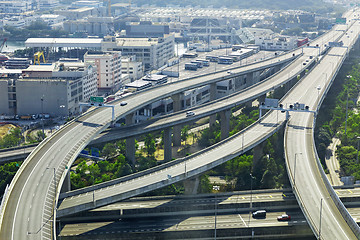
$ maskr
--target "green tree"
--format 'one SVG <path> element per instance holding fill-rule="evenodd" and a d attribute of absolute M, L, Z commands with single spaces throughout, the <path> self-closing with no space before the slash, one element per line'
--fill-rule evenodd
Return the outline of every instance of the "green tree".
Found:
<path fill-rule="evenodd" d="M 144 140 L 144 145 L 146 153 L 148 158 L 155 159 L 156 145 L 155 139 L 154 138 L 152 134 L 147 134 Z"/>

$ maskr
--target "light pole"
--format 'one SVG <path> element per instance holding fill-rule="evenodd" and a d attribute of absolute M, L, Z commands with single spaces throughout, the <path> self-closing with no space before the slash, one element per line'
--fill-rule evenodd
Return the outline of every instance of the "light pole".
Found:
<path fill-rule="evenodd" d="M 320 219 L 319 228 L 319 232 L 318 239 L 320 240 L 321 238 L 321 227 L 322 213 L 322 208 L 323 198 L 321 198 L 320 211 Z"/>
<path fill-rule="evenodd" d="M 44 115 L 43 106 L 44 96 L 42 96 L 41 99 L 41 113 L 42 111 L 41 116 L 42 128 L 42 132 L 44 136 Z"/>
<path fill-rule="evenodd" d="M 358 165 L 359 161 L 359 156 L 358 158 L 359 152 L 359 142 L 360 138 L 358 135 L 357 140 L 358 140 L 357 143 L 357 151 L 356 162 Z"/>
<path fill-rule="evenodd" d="M 347 129 L 347 125 L 348 111 L 348 99 L 349 93 L 348 95 L 348 91 L 347 89 L 347 93 L 346 106 L 346 113 L 345 128 L 345 138 L 348 138 L 346 137 Z"/>
<path fill-rule="evenodd" d="M 298 154 L 302 154 L 303 153 L 295 153 L 294 169 L 294 175 L 293 173 L 294 177 L 294 184 L 293 188 L 295 189 L 295 185 L 296 183 L 295 181 L 296 177 L 295 179 L 296 173 L 296 164 L 297 156 Z"/>
<path fill-rule="evenodd" d="M 217 235 L 216 231 L 217 227 L 217 195 L 215 192 L 215 200 L 214 205 L 215 211 L 214 215 L 215 213 L 214 228 L 214 239 L 216 240 L 216 235 Z M 220 190 L 220 186 L 216 185 L 214 185 L 213 188 L 213 190 L 217 192 L 218 191 Z"/>
<path fill-rule="evenodd" d="M 319 84 L 317 88 L 318 92 L 318 102 L 319 100 L 319 95 L 321 88 Z"/>
<path fill-rule="evenodd" d="M 256 178 L 254 177 L 253 177 L 251 173 L 250 172 L 251 182 L 251 189 L 250 194 L 251 192 L 250 197 L 250 209 L 249 214 L 248 227 L 250 227 L 251 212 L 252 210 L 252 184 L 253 178 Z"/>

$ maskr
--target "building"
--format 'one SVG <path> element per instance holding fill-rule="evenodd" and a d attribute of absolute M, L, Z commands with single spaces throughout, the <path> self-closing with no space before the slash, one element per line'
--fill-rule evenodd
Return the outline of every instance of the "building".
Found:
<path fill-rule="evenodd" d="M 97 72 L 97 85 L 99 94 L 112 94 L 119 90 L 123 85 L 121 77 L 121 51 L 110 51 L 104 52 L 98 51 L 100 52 L 87 52 L 84 56 L 84 61 L 89 64 L 96 66 Z"/>
<path fill-rule="evenodd" d="M 79 32 L 88 34 L 89 35 L 99 35 L 97 36 L 112 35 L 114 32 L 114 21 L 113 17 L 104 17 L 88 16 L 90 17 L 78 19 L 65 21 L 63 24 L 64 30 L 70 33 L 79 33 Z"/>
<path fill-rule="evenodd" d="M 126 33 L 126 37 L 163 37 L 165 34 L 169 34 L 169 25 L 167 24 L 154 24 L 150 21 L 143 21 L 139 22 L 130 22 L 126 24 L 126 29 L 125 27 Z"/>
<path fill-rule="evenodd" d="M 142 62 L 137 62 L 135 56 L 122 56 L 121 61 L 121 71 L 122 75 L 126 75 L 125 74 L 129 75 L 130 80 L 131 82 L 140 79 L 144 74 L 143 66 Z"/>
<path fill-rule="evenodd" d="M 83 0 L 79 1 L 76 1 L 71 3 L 71 8 L 75 8 L 90 7 L 98 8 L 104 5 L 103 4 L 103 3 L 99 1 L 92 1 Z"/>
<path fill-rule="evenodd" d="M 88 100 L 90 96 L 97 95 L 97 86 L 96 88 L 97 76 L 96 70 L 91 66 L 85 64 L 84 62 L 77 61 L 75 62 L 58 62 L 47 65 L 32 65 L 26 69 L 2 69 L 2 77 L 0 80 L 0 99 L 5 102 L 0 103 L 0 113 L 7 115 L 20 115 L 18 116 L 46 113 L 53 117 L 56 116 L 67 116 L 79 113 L 79 103 Z"/>
<path fill-rule="evenodd" d="M 59 0 L 37 0 L 38 5 L 38 9 L 42 10 L 46 10 L 56 8 L 58 5 L 59 7 Z"/>
<path fill-rule="evenodd" d="M 145 70 L 157 69 L 167 64 L 168 60 L 174 57 L 174 35 L 164 35 L 164 37 L 154 38 L 121 38 L 107 37 L 103 42 L 103 49 L 108 50 L 121 51 L 123 56 L 135 55 L 136 61 L 143 62 Z"/>
<path fill-rule="evenodd" d="M 260 47 L 260 49 L 265 50 L 276 50 L 285 51 L 293 49 L 297 47 L 297 39 L 296 37 L 282 36 L 270 35 L 266 35 L 268 36 L 259 36 L 255 37 L 255 45 L 261 46 Z"/>
<path fill-rule="evenodd" d="M 40 20 L 41 19 L 49 25 L 51 26 L 52 25 L 60 23 L 64 21 L 65 19 L 65 17 L 60 15 L 52 14 L 44 14 L 40 16 Z"/>
<path fill-rule="evenodd" d="M 9 1 L 0 1 L 0 13 L 7 13 L 11 14 L 16 13 L 22 13 L 31 10 L 32 6 L 30 2 L 24 1 L 13 1 L 7 0 Z"/>

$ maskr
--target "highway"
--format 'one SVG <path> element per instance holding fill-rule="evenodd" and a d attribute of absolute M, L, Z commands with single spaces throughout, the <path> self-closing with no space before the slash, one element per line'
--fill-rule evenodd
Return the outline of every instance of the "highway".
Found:
<path fill-rule="evenodd" d="M 359 233 L 359 229 L 357 225 L 352 222 L 351 217 L 346 217 L 348 213 L 342 208 L 337 206 L 342 204 L 335 197 L 330 184 L 328 184 L 327 179 L 318 160 L 313 140 L 314 114 L 298 113 L 293 113 L 286 126 L 285 135 L 285 153 L 288 173 L 296 196 L 306 218 L 315 235 L 321 239 L 356 239 Z M 359 30 L 359 24 L 357 23 L 350 28 L 349 34 L 341 37 L 345 47 L 338 47 L 332 48 L 315 69 L 308 74 L 293 90 L 283 102 L 288 104 L 298 102 L 306 104 L 316 111 L 338 71 L 338 66 L 346 56 L 348 50 L 346 46 L 351 46 L 350 41 L 358 38 Z M 349 227 L 353 224 L 354 231 Z"/>
<path fill-rule="evenodd" d="M 41 143 L 29 156 L 16 175 L 10 187 L 10 192 L 6 197 L 5 208 L 1 216 L 1 226 L 0 239 L 7 239 L 27 239 L 51 239 L 54 209 L 57 204 L 57 197 L 59 193 L 59 185 L 63 180 L 71 164 L 81 150 L 98 134 L 109 126 L 111 122 L 109 109 L 99 109 L 90 112 L 69 124 Z M 279 116 L 279 123 L 273 115 L 259 124 L 252 126 L 248 132 L 237 139 L 232 137 L 218 149 L 212 148 L 213 156 L 220 156 L 217 162 L 206 159 L 198 154 L 199 159 L 187 163 L 187 171 L 183 177 L 190 177 L 198 167 L 197 161 L 202 162 L 206 165 L 211 165 L 215 166 L 243 152 L 238 149 L 234 151 L 239 145 L 239 139 L 246 138 L 247 146 L 243 140 L 244 151 L 273 133 L 284 119 Z M 210 76 L 199 77 L 185 81 L 181 81 L 156 88 L 133 95 L 126 98 L 128 105 L 123 107 L 116 106 L 116 117 L 118 118 L 143 107 L 150 102 L 163 98 L 194 87 L 230 78 L 226 73 L 217 73 Z M 152 179 L 157 179 L 155 182 L 166 182 L 166 184 L 181 180 L 180 175 L 184 173 L 183 166 L 178 165 L 165 173 L 156 174 Z M 130 183 L 128 191 L 134 191 L 134 195 L 139 193 L 138 189 L 144 187 L 144 183 L 133 181 L 134 185 Z M 96 204 L 101 203 L 102 192 L 96 195 Z M 242 73 L 251 70 L 245 70 L 255 66 L 242 67 Z M 263 61 L 257 69 L 262 69 L 267 61 Z M 258 131 L 262 133 L 261 137 L 255 136 Z M 273 59 L 271 65 L 280 62 Z M 150 184 L 154 182 L 144 180 Z M 89 203 L 94 204 L 91 198 Z M 169 178 L 169 174 L 174 177 Z M 238 69 L 233 71 L 237 73 Z"/>

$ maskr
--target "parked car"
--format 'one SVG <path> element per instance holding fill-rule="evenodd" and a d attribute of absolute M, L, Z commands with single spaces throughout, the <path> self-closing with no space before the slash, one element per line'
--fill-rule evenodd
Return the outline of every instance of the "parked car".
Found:
<path fill-rule="evenodd" d="M 291 220 L 291 216 L 286 214 L 284 214 L 282 215 L 277 217 L 277 220 L 280 221 L 290 221 Z"/>

